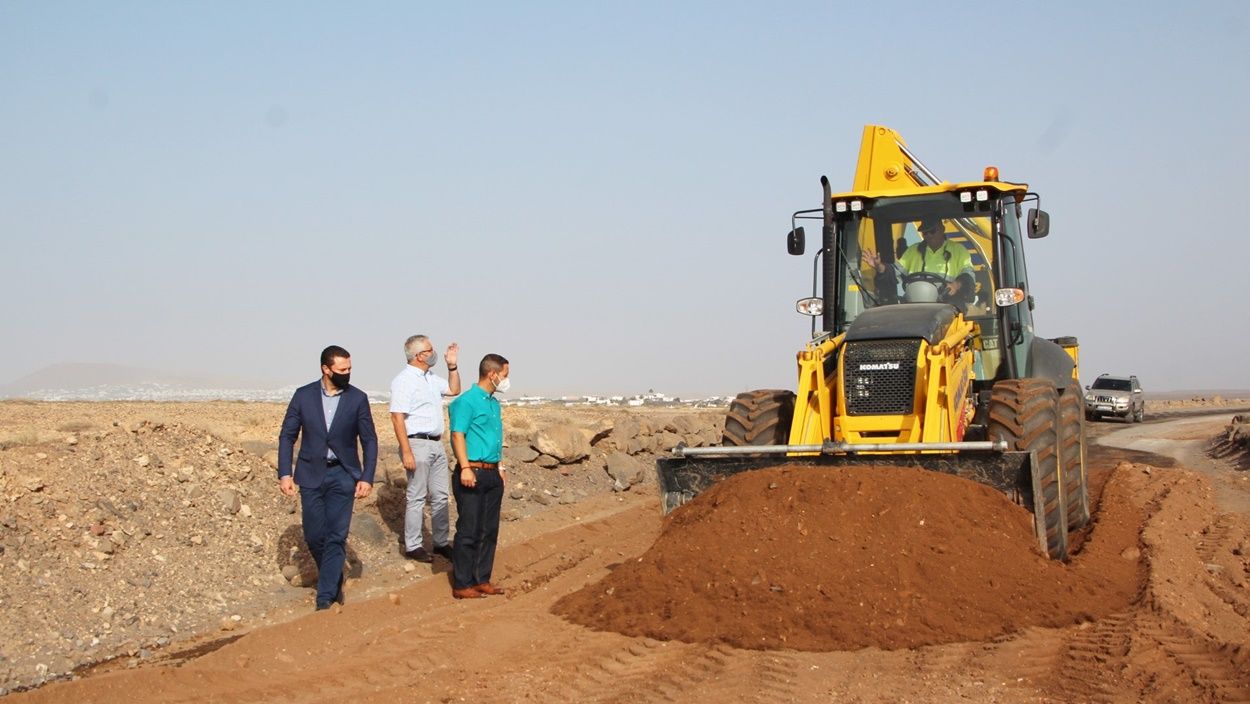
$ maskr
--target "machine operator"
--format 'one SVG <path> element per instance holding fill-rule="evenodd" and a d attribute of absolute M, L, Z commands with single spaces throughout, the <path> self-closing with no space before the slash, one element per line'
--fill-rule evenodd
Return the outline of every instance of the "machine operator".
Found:
<path fill-rule="evenodd" d="M 940 277 L 944 282 L 939 291 L 943 300 L 956 303 L 962 310 L 971 299 L 974 288 L 971 256 L 965 247 L 947 240 L 943 221 L 935 218 L 921 220 L 918 228 L 923 241 L 906 248 L 893 265 L 897 275 L 906 276 L 924 273 Z M 886 273 L 887 265 L 875 251 L 865 250 L 862 257 L 863 263 L 872 268 L 880 275 Z"/>

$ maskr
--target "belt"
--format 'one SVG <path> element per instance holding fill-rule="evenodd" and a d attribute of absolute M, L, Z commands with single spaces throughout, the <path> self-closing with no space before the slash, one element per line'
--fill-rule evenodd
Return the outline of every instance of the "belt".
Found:
<path fill-rule="evenodd" d="M 326 463 L 327 468 L 333 468 L 331 467 L 341 466 L 341 461 L 337 457 L 333 459 L 328 459 Z"/>
<path fill-rule="evenodd" d="M 437 441 L 441 439 L 441 434 L 416 433 L 414 434 L 410 434 L 406 437 L 411 438 L 428 440 Z"/>
<path fill-rule="evenodd" d="M 469 461 L 466 465 L 470 468 L 476 469 L 497 470 L 499 466 L 499 462 L 483 462 Z"/>

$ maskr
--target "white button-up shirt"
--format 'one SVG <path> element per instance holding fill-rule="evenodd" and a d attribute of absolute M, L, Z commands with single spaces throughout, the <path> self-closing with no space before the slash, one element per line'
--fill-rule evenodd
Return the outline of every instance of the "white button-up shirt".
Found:
<path fill-rule="evenodd" d="M 409 435 L 420 433 L 435 435 L 442 435 L 445 429 L 443 409 L 443 396 L 451 391 L 448 382 L 431 371 L 422 372 L 418 367 L 409 364 L 392 380 L 391 388 L 390 413 L 405 413 L 405 427 Z"/>

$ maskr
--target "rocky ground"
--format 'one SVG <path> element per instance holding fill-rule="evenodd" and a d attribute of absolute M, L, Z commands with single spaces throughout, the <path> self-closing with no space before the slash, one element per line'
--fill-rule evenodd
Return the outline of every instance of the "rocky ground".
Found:
<path fill-rule="evenodd" d="M 673 567 L 686 583 L 650 580 L 656 604 L 696 600 L 701 560 L 730 565 L 714 556 L 747 553 L 764 528 L 744 524 L 748 536 L 709 533 L 707 550 L 665 548 L 649 469 L 655 448 L 710 437 L 720 415 L 508 409 L 509 453 L 515 472 L 497 570 L 510 595 L 471 603 L 449 600 L 444 563 L 416 566 L 399 558 L 395 442 L 382 433 L 386 472 L 377 501 L 358 509 L 347 607 L 312 615 L 310 590 L 294 586 L 308 577 L 292 503 L 277 494 L 267 455 L 283 408 L 264 404 L 44 404 L 0 403 L 0 614 L 0 671 L 8 688 L 37 684 L 88 662 L 75 680 L 37 688 L 26 696 L 42 701 L 358 700 L 706 701 L 711 700 L 808 701 L 1240 701 L 1250 697 L 1249 522 L 1210 489 L 1216 477 L 1244 496 L 1250 489 L 1226 459 L 1186 470 L 1164 452 L 1176 447 L 1214 448 L 1229 432 L 1230 414 L 1181 427 L 1171 421 L 1210 404 L 1156 412 L 1156 422 L 1143 424 L 1091 423 L 1090 457 L 1096 516 L 1057 586 L 1076 585 L 1070 600 L 1089 598 L 1079 575 L 1115 575 L 1126 605 L 1078 612 L 1065 621 L 1006 616 L 993 635 L 917 647 L 886 643 L 866 649 L 804 652 L 774 642 L 761 651 L 715 634 L 716 609 L 702 609 L 713 636 L 671 642 L 644 628 L 638 636 L 585 628 L 552 614 L 558 601 L 580 593 L 596 594 L 664 554 L 691 563 Z M 904 605 L 947 603 L 976 615 L 975 563 L 952 558 L 925 564 L 957 571 L 963 595 L 925 590 L 951 580 L 916 579 Z M 926 535 L 898 521 L 904 497 L 880 493 L 873 524 L 933 552 Z M 843 602 L 856 591 L 849 568 L 868 569 L 842 554 L 835 565 L 808 560 Z M 768 580 L 769 600 L 802 590 L 803 579 Z M 731 563 L 778 573 L 789 561 L 763 558 Z M 1095 443 L 1125 433 L 1154 453 Z M 756 519 L 751 496 L 737 496 L 738 517 Z M 854 621 L 844 627 L 868 638 L 880 631 Z M 821 610 L 821 599 L 803 599 L 801 609 Z M 769 608 L 751 626 L 767 632 Z M 890 599 L 871 602 L 884 614 Z M 764 556 L 785 548 L 773 540 Z"/>
<path fill-rule="evenodd" d="M 1250 414 L 1238 414 L 1233 417 L 1222 434 L 1213 440 L 1210 450 L 1211 455 L 1217 458 L 1228 460 L 1240 469 L 1250 469 Z"/>
<path fill-rule="evenodd" d="M 0 402 L 0 613 L 0 692 L 64 676 L 85 665 L 120 656 L 139 663 L 164 646 L 207 631 L 232 631 L 262 621 L 275 607 L 309 600 L 316 570 L 302 542 L 297 500 L 275 491 L 276 433 L 285 407 L 275 404 L 48 403 Z M 505 501 L 504 520 L 515 521 L 598 494 L 654 490 L 654 456 L 681 442 L 691 445 L 719 442 L 719 412 L 616 411 L 510 408 L 505 415 L 511 483 Z M 386 407 L 374 407 L 381 446 L 377 493 L 357 507 L 349 540 L 349 587 L 379 576 L 414 579 L 446 571 L 446 562 L 423 566 L 403 559 L 398 547 L 403 528 L 404 480 Z"/>

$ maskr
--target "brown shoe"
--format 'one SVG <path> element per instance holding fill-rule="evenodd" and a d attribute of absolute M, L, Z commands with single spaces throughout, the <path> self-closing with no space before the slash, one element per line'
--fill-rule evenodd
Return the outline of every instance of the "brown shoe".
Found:
<path fill-rule="evenodd" d="M 452 594 L 455 599 L 470 599 L 483 598 L 486 596 L 475 587 L 467 587 L 469 588 L 457 589 L 453 589 Z"/>
<path fill-rule="evenodd" d="M 488 582 L 477 585 L 474 589 L 483 595 L 505 595 L 506 590 Z"/>

